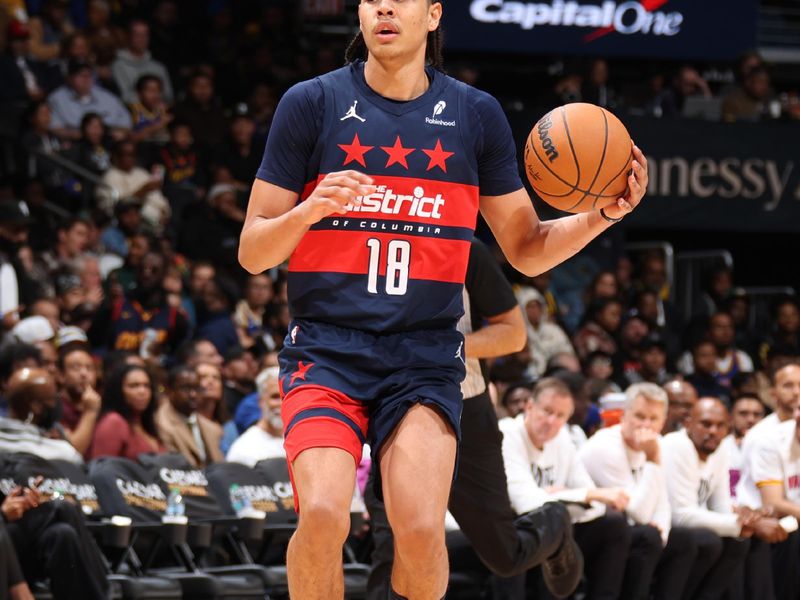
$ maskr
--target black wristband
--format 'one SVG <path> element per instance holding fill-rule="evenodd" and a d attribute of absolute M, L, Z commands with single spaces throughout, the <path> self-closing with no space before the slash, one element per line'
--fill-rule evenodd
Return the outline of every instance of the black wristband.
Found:
<path fill-rule="evenodd" d="M 623 217 L 616 218 L 612 218 L 607 215 L 604 210 L 604 208 L 601 208 L 599 212 L 600 212 L 601 217 L 605 220 L 610 223 L 616 223 L 620 222 L 623 218 Z"/>

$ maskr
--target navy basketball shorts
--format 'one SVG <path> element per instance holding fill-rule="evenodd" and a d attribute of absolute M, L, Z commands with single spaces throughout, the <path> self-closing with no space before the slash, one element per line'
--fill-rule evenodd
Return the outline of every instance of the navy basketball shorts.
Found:
<path fill-rule="evenodd" d="M 386 334 L 375 334 L 314 321 L 296 320 L 291 323 L 289 332 L 279 356 L 285 450 L 290 467 L 300 453 L 309 448 L 330 447 L 343 449 L 352 455 L 356 465 L 360 463 L 364 443 L 370 443 L 372 460 L 378 462 L 382 446 L 411 407 L 418 403 L 436 408 L 450 426 L 459 441 L 462 400 L 460 384 L 465 375 L 463 335 L 454 328 Z M 376 481 L 376 493 L 382 498 L 380 483 Z"/>

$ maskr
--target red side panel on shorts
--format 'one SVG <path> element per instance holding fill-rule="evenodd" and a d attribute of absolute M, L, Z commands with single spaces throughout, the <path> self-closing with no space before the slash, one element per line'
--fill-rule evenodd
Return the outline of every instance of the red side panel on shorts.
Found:
<path fill-rule="evenodd" d="M 281 410 L 285 433 L 284 443 L 294 492 L 295 510 L 299 513 L 299 494 L 296 486 L 292 464 L 299 454 L 305 450 L 313 448 L 339 448 L 349 453 L 353 458 L 356 466 L 360 463 L 368 425 L 367 406 L 335 390 L 315 385 L 303 385 L 290 391 L 283 399 Z"/>

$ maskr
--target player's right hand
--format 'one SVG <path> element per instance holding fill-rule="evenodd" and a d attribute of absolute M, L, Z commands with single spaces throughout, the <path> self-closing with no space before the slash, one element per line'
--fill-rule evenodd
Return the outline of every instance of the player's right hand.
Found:
<path fill-rule="evenodd" d="M 346 214 L 345 206 L 352 203 L 356 206 L 361 205 L 357 197 L 371 194 L 374 190 L 373 179 L 367 175 L 352 170 L 329 173 L 319 182 L 310 196 L 297 207 L 303 222 L 307 225 L 312 225 L 333 214 Z"/>

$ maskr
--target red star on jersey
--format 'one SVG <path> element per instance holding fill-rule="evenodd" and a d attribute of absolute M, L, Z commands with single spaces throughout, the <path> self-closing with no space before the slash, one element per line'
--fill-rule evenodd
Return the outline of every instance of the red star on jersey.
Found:
<path fill-rule="evenodd" d="M 454 154 L 454 152 L 450 152 L 443 150 L 440 140 L 438 138 L 434 149 L 421 149 L 431 159 L 426 170 L 429 171 L 436 166 L 440 167 L 446 174 L 447 170 L 446 165 L 446 160 Z"/>
<path fill-rule="evenodd" d="M 308 370 L 315 364 L 313 363 L 304 364 L 302 361 L 298 361 L 298 367 L 296 372 L 291 375 L 290 381 L 290 385 L 293 385 L 298 378 L 305 381 Z"/>
<path fill-rule="evenodd" d="M 346 165 L 353 161 L 357 162 L 363 166 L 366 167 L 364 156 L 367 152 L 375 147 L 369 146 L 365 146 L 361 144 L 356 132 L 352 144 L 338 144 L 339 147 L 347 153 L 343 164 Z"/>
<path fill-rule="evenodd" d="M 398 135 L 395 142 L 392 147 L 382 147 L 380 148 L 388 154 L 388 159 L 386 165 L 388 167 L 395 163 L 400 164 L 407 169 L 409 168 L 407 162 L 406 157 L 415 150 L 412 148 L 403 148 L 400 137 Z"/>

